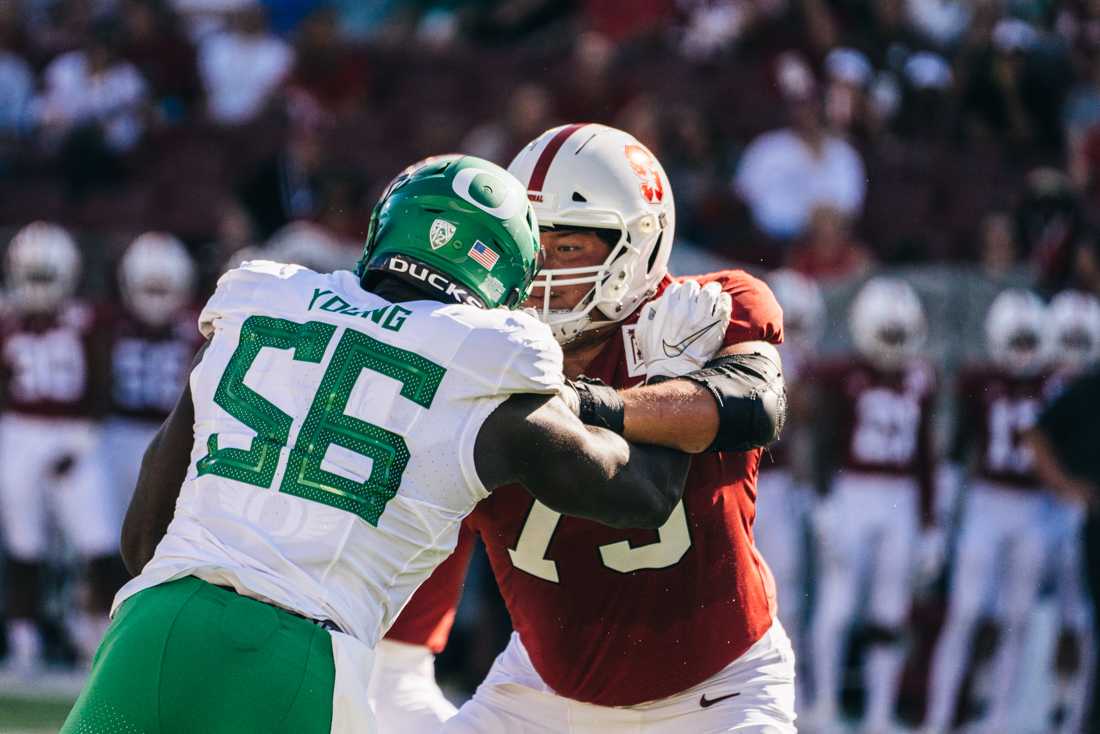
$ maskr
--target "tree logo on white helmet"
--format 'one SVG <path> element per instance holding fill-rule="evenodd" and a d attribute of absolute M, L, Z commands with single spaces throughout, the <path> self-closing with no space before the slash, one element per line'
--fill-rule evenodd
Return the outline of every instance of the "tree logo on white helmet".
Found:
<path fill-rule="evenodd" d="M 650 151 L 640 144 L 627 144 L 624 150 L 628 163 L 632 170 L 642 181 L 640 188 L 643 196 L 649 204 L 659 203 L 663 200 L 664 192 L 664 183 L 656 159 Z"/>
<path fill-rule="evenodd" d="M 526 203 L 518 194 L 518 187 L 511 186 L 497 175 L 483 169 L 469 167 L 459 171 L 452 181 L 452 188 L 459 197 L 489 214 L 501 220 L 508 220 L 520 213 L 521 209 Z"/>

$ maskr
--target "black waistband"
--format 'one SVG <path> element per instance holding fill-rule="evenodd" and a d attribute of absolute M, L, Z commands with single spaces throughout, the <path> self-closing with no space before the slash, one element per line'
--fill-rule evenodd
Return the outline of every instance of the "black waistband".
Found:
<path fill-rule="evenodd" d="M 339 632 L 343 634 L 345 632 L 334 622 L 327 619 L 317 619 L 303 614 L 294 610 L 264 601 L 241 593 L 233 587 L 219 584 L 212 584 L 218 588 L 263 603 L 268 604 L 278 609 L 317 625 L 329 631 Z"/>

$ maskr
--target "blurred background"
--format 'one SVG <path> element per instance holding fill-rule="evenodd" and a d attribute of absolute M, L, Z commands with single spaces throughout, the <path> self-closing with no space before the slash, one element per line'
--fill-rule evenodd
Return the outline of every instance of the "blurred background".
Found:
<path fill-rule="evenodd" d="M 1100 3 L 1088 0 L 126 0 L 0 0 L 0 242 L 13 242 L 5 258 L 5 425 L 0 427 L 0 481 L 27 481 L 32 458 L 45 466 L 46 485 L 125 479 L 186 371 L 196 331 L 180 310 L 202 304 L 220 273 L 240 260 L 262 255 L 328 270 L 350 266 L 359 253 L 372 205 L 396 171 L 427 155 L 460 150 L 506 165 L 521 147 L 551 125 L 577 121 L 604 122 L 632 132 L 654 152 L 668 172 L 678 208 L 673 271 L 681 275 L 739 266 L 769 279 L 779 268 L 802 276 L 783 307 L 806 328 L 799 358 L 808 408 L 794 411 L 784 472 L 796 503 L 785 514 L 795 568 L 776 558 L 796 603 L 786 626 L 808 641 L 822 595 L 820 560 L 828 494 L 841 465 L 823 446 L 813 387 L 858 351 L 849 319 L 852 300 L 869 277 L 886 273 L 914 287 L 928 338 L 917 347 L 938 373 L 929 409 L 932 441 L 918 471 L 936 474 L 942 554 L 915 586 L 897 716 L 915 726 L 928 708 L 930 660 L 959 575 L 952 571 L 966 522 L 967 446 L 981 439 L 960 408 L 964 370 L 990 357 L 989 307 L 1005 288 L 1028 289 L 1045 305 L 1060 293 L 1083 296 L 1067 308 L 1070 337 L 1092 341 L 1071 366 L 1048 344 L 1044 369 L 1061 381 L 1034 388 L 1033 402 L 1047 403 L 1098 355 L 1100 335 L 1087 294 L 1100 295 L 1100 243 L 1094 221 L 1100 189 Z M 121 572 L 55 507 L 43 537 L 18 538 L 11 518 L 0 558 L 7 634 L 0 639 L 5 685 L 0 686 L 0 732 L 48 731 L 60 721 L 98 627 L 75 609 L 94 609 Z M 962 653 L 958 721 L 980 720 L 996 695 L 995 648 L 1023 624 L 1013 732 L 1081 731 L 1091 660 L 1091 617 L 1080 572 L 1079 519 L 1053 523 L 1061 502 L 1028 477 L 1044 503 L 1039 561 L 1021 613 L 994 601 L 971 614 L 973 653 Z M 453 637 L 438 662 L 439 678 L 457 701 L 469 695 L 506 641 L 510 626 L 486 563 L 475 556 Z M 88 339 L 55 340 L 35 354 L 39 378 L 21 377 L 15 336 L 43 332 L 26 313 L 61 315 L 63 302 Z M 842 673 L 842 716 L 859 720 L 863 699 L 859 671 L 865 641 L 857 625 Z M 33 444 L 46 414 L 80 421 L 67 447 L 37 459 Z M 75 477 L 71 462 L 100 441 L 110 446 L 98 480 Z M 135 338 L 179 321 L 171 350 L 135 356 Z M 130 244 L 148 231 L 172 265 L 163 273 Z M 77 350 L 86 350 L 78 387 L 56 383 Z M 163 368 L 156 376 L 130 376 L 131 396 L 116 384 L 144 358 Z M 43 633 L 39 647 L 11 620 L 29 617 Z M 34 287 L 44 261 L 59 284 L 49 293 Z M 32 652 L 39 664 L 30 680 L 12 667 Z M 124 314 L 166 312 L 142 327 Z M 1035 337 L 1049 342 L 1055 329 L 1043 316 Z M 799 667 L 813 689 L 810 650 Z M 144 307 L 134 297 L 152 279 Z M 46 562 L 28 569 L 27 554 Z"/>

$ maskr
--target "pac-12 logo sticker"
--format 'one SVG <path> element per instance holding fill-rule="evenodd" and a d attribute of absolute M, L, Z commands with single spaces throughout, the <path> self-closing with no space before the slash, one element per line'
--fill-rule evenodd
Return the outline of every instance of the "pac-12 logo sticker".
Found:
<path fill-rule="evenodd" d="M 456 227 L 453 223 L 440 219 L 435 219 L 430 226 L 429 238 L 429 242 L 433 250 L 439 249 L 447 244 L 453 237 L 456 231 Z"/>
<path fill-rule="evenodd" d="M 657 203 L 663 201 L 664 186 L 657 162 L 651 153 L 643 146 L 636 144 L 627 144 L 625 148 L 625 154 L 630 167 L 638 177 L 642 179 L 641 188 L 642 194 L 649 203 Z"/>

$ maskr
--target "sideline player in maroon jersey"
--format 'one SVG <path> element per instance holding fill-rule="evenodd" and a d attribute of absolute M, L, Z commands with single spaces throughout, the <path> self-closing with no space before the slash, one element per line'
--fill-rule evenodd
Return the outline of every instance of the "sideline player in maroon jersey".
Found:
<path fill-rule="evenodd" d="M 1013 726 L 1007 718 L 1020 690 L 1016 687 L 1018 665 L 1022 657 L 1027 617 L 1032 610 L 1040 585 L 1048 548 L 1044 518 L 1048 504 L 1035 475 L 1031 452 L 1022 437 L 1034 424 L 1049 388 L 1050 332 L 1047 309 L 1037 295 L 1027 291 L 1012 289 L 1002 292 L 992 304 L 984 324 L 990 363 L 963 369 L 958 382 L 958 424 L 951 458 L 965 474 L 967 464 L 973 469 L 963 507 L 957 552 L 953 564 L 948 615 L 933 657 L 926 728 L 937 733 L 951 731 L 962 679 L 969 661 L 973 632 L 982 614 L 996 615 L 1000 631 L 993 663 L 992 696 L 986 722 L 990 731 L 1009 731 Z"/>
<path fill-rule="evenodd" d="M 813 418 L 808 375 L 812 373 L 825 325 L 825 303 L 817 282 L 793 270 L 781 269 L 768 274 L 766 280 L 783 310 L 784 342 L 779 348 L 788 395 L 789 420 L 782 439 L 771 446 L 760 461 L 754 530 L 757 546 L 773 573 L 776 584 L 779 617 L 790 638 L 802 673 L 809 658 L 801 642 L 809 587 L 806 539 L 808 514 L 814 500 L 810 464 Z M 799 675 L 796 679 L 796 692 L 800 698 L 803 691 Z"/>
<path fill-rule="evenodd" d="M 674 232 L 674 208 L 667 178 L 654 156 L 631 135 L 600 125 L 575 124 L 549 130 L 522 150 L 509 168 L 525 184 L 539 217 L 547 260 L 533 290 L 534 302 L 563 345 L 567 377 L 587 376 L 619 389 L 619 414 L 604 418 L 631 436 L 697 453 L 683 501 L 658 531 L 623 531 L 565 517 L 525 498 L 521 487 L 502 487 L 468 519 L 483 541 L 516 631 L 475 696 L 444 726 L 444 732 L 604 732 L 625 726 L 631 731 L 707 731 L 734 727 L 743 732 L 794 732 L 793 651 L 775 615 L 774 581 L 753 543 L 755 483 L 763 439 L 745 414 L 737 427 L 728 416 L 735 400 L 726 400 L 716 422 L 716 396 L 696 379 L 745 358 L 779 361 L 772 344 L 782 341 L 781 311 L 764 283 L 741 271 L 723 271 L 675 285 L 666 268 Z M 714 333 L 702 304 L 727 301 L 733 313 L 725 333 Z M 759 393 L 780 390 L 778 373 L 761 362 Z M 688 380 L 663 379 L 690 372 Z"/>
<path fill-rule="evenodd" d="M 80 271 L 80 253 L 70 235 L 59 225 L 35 221 L 17 232 L 5 256 L 9 306 L 0 335 L 0 359 L 5 409 L 0 424 L 0 521 L 7 562 L 5 571 L 8 667 L 20 675 L 33 675 L 43 662 L 40 636 L 42 567 L 51 544 L 48 529 L 53 522 L 61 531 L 65 540 L 87 564 L 88 608 L 68 619 L 79 654 L 89 660 L 107 624 L 107 615 L 117 578 L 118 516 L 112 511 L 97 449 L 100 406 L 96 397 L 103 392 L 105 361 L 97 341 L 94 314 L 90 306 L 73 298 Z"/>
<path fill-rule="evenodd" d="M 817 419 L 831 446 L 823 454 L 833 457 L 832 465 L 837 469 L 827 496 L 813 512 L 818 548 L 820 582 L 811 629 L 814 702 L 806 717 L 817 731 L 837 727 L 844 655 L 852 623 L 859 615 L 868 629 L 870 645 L 863 664 L 867 701 L 863 730 L 870 732 L 890 732 L 904 658 L 902 631 L 910 609 L 914 571 L 942 548 L 942 537 L 933 523 L 933 476 L 935 472 L 931 431 L 936 382 L 935 369 L 920 356 L 927 326 L 919 297 L 905 281 L 879 276 L 865 283 L 853 302 L 849 323 L 858 358 L 814 373 L 815 386 L 822 398 Z M 857 614 L 863 583 L 869 588 L 866 608 Z"/>
<path fill-rule="evenodd" d="M 110 410 L 105 426 L 105 447 L 119 518 L 123 516 L 137 482 L 138 469 L 146 447 L 177 401 L 188 375 L 192 358 L 200 343 L 200 336 L 194 325 L 196 317 L 190 310 L 195 271 L 190 255 L 179 240 L 167 233 L 149 232 L 138 236 L 128 247 L 118 265 L 118 280 L 124 309 L 112 320 L 108 334 L 111 365 Z"/>

